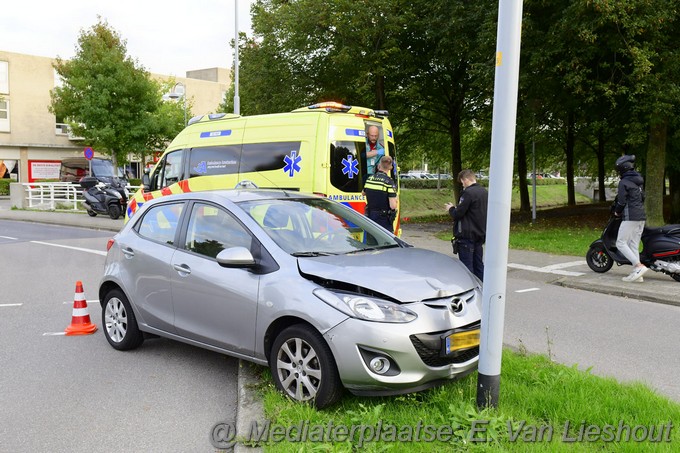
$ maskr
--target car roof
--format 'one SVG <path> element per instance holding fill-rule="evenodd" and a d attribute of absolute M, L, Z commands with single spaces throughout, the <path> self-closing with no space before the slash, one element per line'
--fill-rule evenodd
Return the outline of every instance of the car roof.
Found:
<path fill-rule="evenodd" d="M 164 202 L 177 200 L 196 199 L 218 202 L 226 200 L 235 203 L 262 200 L 280 199 L 287 198 L 292 199 L 315 198 L 319 198 L 315 195 L 293 191 L 289 191 L 277 189 L 252 189 L 223 189 L 191 192 L 168 195 L 152 200 L 156 202 Z"/>

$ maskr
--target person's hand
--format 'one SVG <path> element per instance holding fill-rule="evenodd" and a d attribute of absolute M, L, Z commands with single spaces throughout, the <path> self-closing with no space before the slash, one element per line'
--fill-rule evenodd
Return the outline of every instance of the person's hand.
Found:
<path fill-rule="evenodd" d="M 447 212 L 450 211 L 451 208 L 455 206 L 450 202 L 445 204 L 445 208 Z"/>

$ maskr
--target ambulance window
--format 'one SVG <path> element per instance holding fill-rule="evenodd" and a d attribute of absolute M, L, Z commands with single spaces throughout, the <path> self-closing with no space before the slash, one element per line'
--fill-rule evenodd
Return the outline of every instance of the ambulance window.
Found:
<path fill-rule="evenodd" d="M 192 148 L 190 156 L 190 164 L 189 177 L 231 174 L 239 173 L 238 167 L 240 151 L 240 145 L 231 145 L 227 146 L 217 146 L 197 148 Z"/>
<path fill-rule="evenodd" d="M 301 142 L 277 142 L 271 143 L 244 144 L 241 158 L 240 169 L 240 173 L 256 172 L 282 169 L 285 167 L 290 167 L 289 176 L 294 176 L 305 162 L 304 160 L 299 160 L 301 144 Z"/>
<path fill-rule="evenodd" d="M 360 192 L 363 185 L 361 182 L 364 172 L 364 168 L 359 157 L 365 149 L 365 143 L 361 142 L 345 141 L 338 141 L 331 144 L 330 148 L 331 176 L 331 184 L 336 188 L 344 192 Z"/>
<path fill-rule="evenodd" d="M 396 182 L 398 182 L 397 172 L 398 164 L 396 157 L 396 153 L 395 146 L 393 142 L 388 142 L 388 154 L 393 157 L 394 164 L 390 176 L 396 184 Z"/>
<path fill-rule="evenodd" d="M 172 184 L 176 183 L 181 179 L 182 173 L 181 165 L 182 161 L 183 150 L 168 153 L 161 162 L 154 176 L 154 183 L 158 183 L 151 186 L 157 189 L 164 188 Z"/>

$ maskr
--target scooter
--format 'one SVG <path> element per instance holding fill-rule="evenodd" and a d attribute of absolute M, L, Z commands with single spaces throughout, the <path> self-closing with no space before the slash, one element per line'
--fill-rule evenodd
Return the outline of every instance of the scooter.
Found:
<path fill-rule="evenodd" d="M 649 228 L 645 227 L 641 239 L 643 247 L 640 253 L 640 261 L 651 270 L 669 275 L 676 281 L 680 282 L 680 223 L 661 227 Z M 608 272 L 612 267 L 614 262 L 618 265 L 632 264 L 616 249 L 616 241 L 621 221 L 619 217 L 612 216 L 604 229 L 600 238 L 592 243 L 586 255 L 586 261 L 591 270 L 598 273 Z"/>
<path fill-rule="evenodd" d="M 126 210 L 129 193 L 126 187 L 122 183 L 115 181 L 108 183 L 100 181 L 95 177 L 85 177 L 80 180 L 80 184 L 83 189 L 83 194 L 84 200 L 82 204 L 89 216 L 93 217 L 99 214 L 107 214 L 110 218 L 115 220 L 119 218 Z"/>

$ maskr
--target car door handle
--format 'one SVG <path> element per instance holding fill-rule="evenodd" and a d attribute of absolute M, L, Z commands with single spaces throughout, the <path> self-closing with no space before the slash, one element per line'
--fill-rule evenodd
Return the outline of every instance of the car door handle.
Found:
<path fill-rule="evenodd" d="M 182 275 L 187 275 L 191 273 L 191 270 L 189 266 L 185 264 L 173 264 L 173 268 Z"/>
<path fill-rule="evenodd" d="M 134 257 L 135 254 L 134 251 L 130 248 L 125 247 L 127 248 L 122 248 L 121 251 L 126 257 L 126 258 L 130 258 Z"/>

